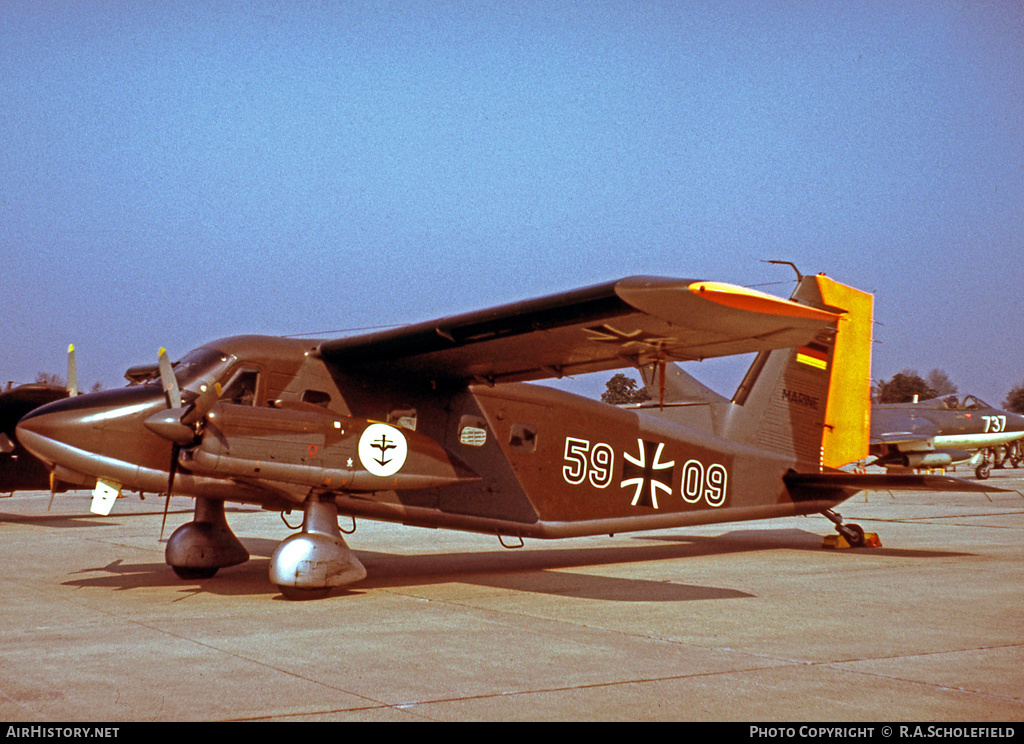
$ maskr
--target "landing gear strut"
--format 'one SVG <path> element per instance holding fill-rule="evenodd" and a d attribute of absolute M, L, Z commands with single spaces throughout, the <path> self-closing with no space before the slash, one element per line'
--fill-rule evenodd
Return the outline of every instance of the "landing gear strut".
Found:
<path fill-rule="evenodd" d="M 213 577 L 220 568 L 239 564 L 249 560 L 249 553 L 230 529 L 226 521 L 223 501 L 197 498 L 193 521 L 179 527 L 169 538 L 165 552 L 165 559 L 179 577 L 190 580 Z"/>
<path fill-rule="evenodd" d="M 848 524 L 844 524 L 841 515 L 830 509 L 826 509 L 821 513 L 826 517 L 833 522 L 837 531 L 846 541 L 850 547 L 863 547 L 866 543 L 865 532 L 861 526 L 853 523 Z"/>
<path fill-rule="evenodd" d="M 322 499 L 314 494 L 306 501 L 302 530 L 284 540 L 275 551 L 271 559 L 270 579 L 287 599 L 315 599 L 325 597 L 333 587 L 349 585 L 366 577 L 366 570 L 342 538 L 337 522 L 338 512 L 333 497 L 327 496 Z"/>
<path fill-rule="evenodd" d="M 1015 469 L 1021 467 L 1022 463 L 1024 463 L 1024 452 L 1019 441 L 1015 441 L 1009 445 L 1007 456 L 1011 466 Z"/>

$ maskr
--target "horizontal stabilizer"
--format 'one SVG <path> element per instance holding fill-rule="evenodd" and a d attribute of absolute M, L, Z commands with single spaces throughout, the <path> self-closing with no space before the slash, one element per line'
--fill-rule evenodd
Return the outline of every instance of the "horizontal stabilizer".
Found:
<path fill-rule="evenodd" d="M 876 473 L 864 474 L 841 472 L 811 473 L 799 473 L 791 472 L 784 477 L 787 486 L 792 490 L 818 491 L 823 490 L 843 490 L 851 494 L 863 491 L 924 491 L 947 492 L 1003 492 L 1007 490 L 979 482 L 943 475 L 893 474 Z"/>
<path fill-rule="evenodd" d="M 644 366 L 639 370 L 648 393 L 653 401 L 663 404 L 727 404 L 729 400 L 703 384 L 675 364 L 670 363 L 665 365 L 655 364 Z"/>

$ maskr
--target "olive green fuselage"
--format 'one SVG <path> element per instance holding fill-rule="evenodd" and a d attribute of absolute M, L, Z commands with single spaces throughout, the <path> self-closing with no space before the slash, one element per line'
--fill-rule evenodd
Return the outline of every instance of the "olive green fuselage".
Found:
<path fill-rule="evenodd" d="M 562 537 L 821 512 L 848 497 L 840 491 L 802 500 L 782 479 L 797 464 L 793 458 L 672 422 L 671 416 L 616 407 L 540 385 L 517 383 L 491 385 L 342 373 L 316 356 L 313 342 L 249 336 L 224 339 L 202 347 L 213 362 L 182 382 L 184 408 L 209 384 L 223 384 L 224 392 L 184 444 L 172 443 L 153 422 L 170 406 L 160 381 L 59 401 L 32 412 L 20 425 L 18 437 L 64 481 L 92 488 L 98 478 L 129 490 L 158 493 L 167 489 L 172 460 L 175 464 L 174 494 L 256 503 L 273 510 L 300 508 L 311 494 L 331 494 L 342 513 L 411 524 L 532 537 Z M 401 443 L 401 462 L 391 459 Z"/>

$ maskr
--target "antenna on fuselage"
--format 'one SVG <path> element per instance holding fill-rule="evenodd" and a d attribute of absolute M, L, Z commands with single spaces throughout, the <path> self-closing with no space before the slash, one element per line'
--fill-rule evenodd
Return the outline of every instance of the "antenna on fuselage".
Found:
<path fill-rule="evenodd" d="M 798 281 L 803 279 L 803 275 L 799 270 L 794 263 L 788 261 L 778 260 L 768 260 L 763 262 L 776 265 L 787 265 L 791 267 L 797 275 Z"/>

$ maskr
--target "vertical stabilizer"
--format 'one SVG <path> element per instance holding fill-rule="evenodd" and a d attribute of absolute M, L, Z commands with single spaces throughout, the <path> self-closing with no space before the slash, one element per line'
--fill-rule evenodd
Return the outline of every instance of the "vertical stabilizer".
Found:
<path fill-rule="evenodd" d="M 795 466 L 802 471 L 838 466 L 866 457 L 870 420 L 870 350 L 873 299 L 871 295 L 819 275 L 801 278 L 792 300 L 814 307 L 841 313 L 838 327 L 821 333 L 808 343 L 796 348 L 774 350 L 758 354 L 734 396 L 727 426 L 727 436 L 795 459 Z"/>
<path fill-rule="evenodd" d="M 801 277 L 790 300 L 839 315 L 836 324 L 800 347 L 758 352 L 731 401 L 713 392 L 674 364 L 645 366 L 640 371 L 652 401 L 642 406 L 651 414 L 676 423 L 752 445 L 794 460 L 794 467 L 801 472 L 814 472 L 824 468 L 835 468 L 868 457 L 870 421 L 870 380 L 873 296 L 822 275 Z"/>
<path fill-rule="evenodd" d="M 816 279 L 824 305 L 844 311 L 840 318 L 830 375 L 831 381 L 822 446 L 822 464 L 826 467 L 836 467 L 865 458 L 868 454 L 871 402 L 871 357 L 873 310 L 873 296 L 820 275 Z"/>

